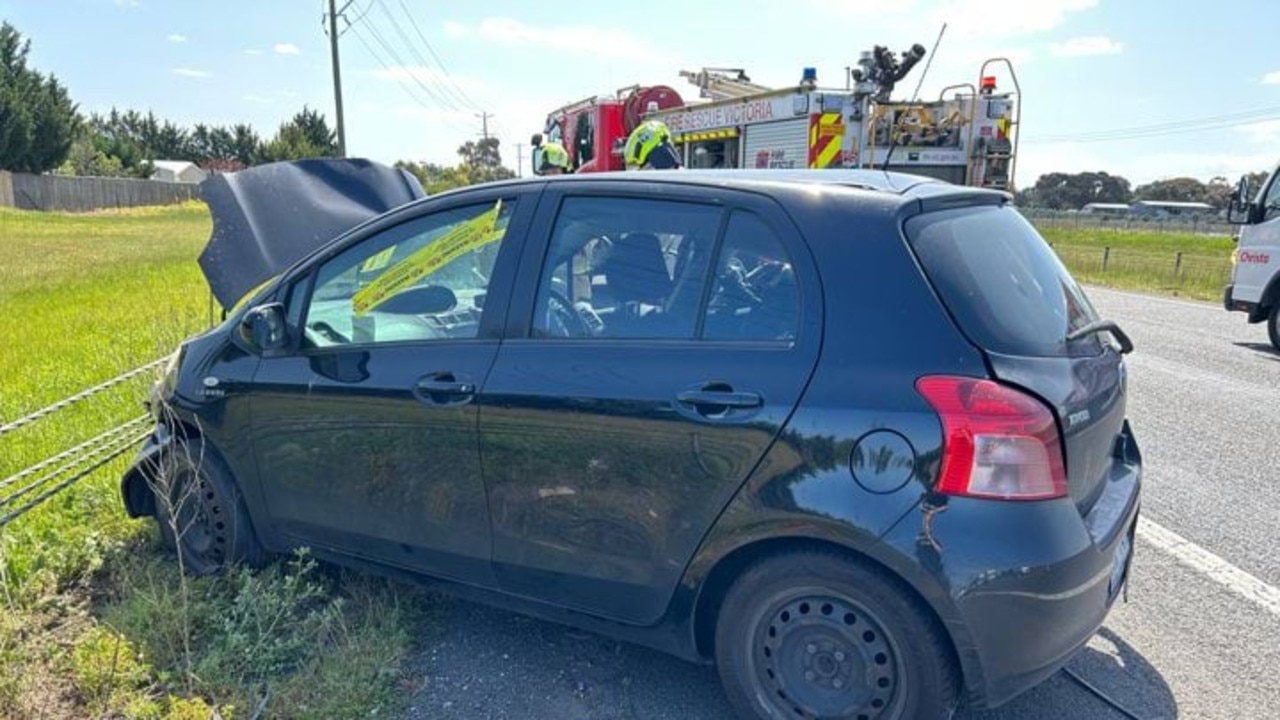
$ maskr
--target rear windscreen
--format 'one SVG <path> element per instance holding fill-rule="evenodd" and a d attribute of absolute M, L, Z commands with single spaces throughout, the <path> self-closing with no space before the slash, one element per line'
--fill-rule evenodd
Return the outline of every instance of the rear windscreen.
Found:
<path fill-rule="evenodd" d="M 1096 311 L 1050 247 L 1018 212 L 1010 208 L 986 206 L 928 213 L 906 221 L 905 233 L 925 272 L 963 331 L 978 345 L 994 353 L 1028 356 L 1064 356 L 1097 354 L 1102 348 L 1097 334 L 1068 343 L 1065 338 L 1069 333 L 1098 319 Z"/>

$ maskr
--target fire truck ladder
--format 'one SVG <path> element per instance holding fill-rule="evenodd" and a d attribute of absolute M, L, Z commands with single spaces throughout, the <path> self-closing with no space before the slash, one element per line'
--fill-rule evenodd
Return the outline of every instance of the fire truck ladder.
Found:
<path fill-rule="evenodd" d="M 681 71 L 680 75 L 688 80 L 692 84 L 700 88 L 700 96 L 705 99 L 720 100 L 745 97 L 769 92 L 772 88 L 752 83 L 742 68 L 704 68 L 700 71 Z"/>
<path fill-rule="evenodd" d="M 1012 63 L 1008 58 L 1000 57 L 987 60 L 982 66 L 979 75 L 979 80 L 987 76 L 987 67 L 995 63 L 1003 63 L 1007 69 L 1014 86 L 1013 96 L 1010 100 L 1012 107 L 1012 112 L 1005 130 L 1005 140 L 983 143 L 974 160 L 979 186 L 993 189 L 1010 190 L 1014 187 L 1014 181 L 1021 115 L 1021 91 Z"/>

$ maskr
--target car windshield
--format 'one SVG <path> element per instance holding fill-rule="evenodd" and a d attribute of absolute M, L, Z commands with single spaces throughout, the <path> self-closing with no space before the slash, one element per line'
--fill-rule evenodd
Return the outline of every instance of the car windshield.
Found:
<path fill-rule="evenodd" d="M 1040 356 L 1063 356 L 1098 353 L 1101 344 L 1096 335 L 1068 341 L 1067 335 L 1099 319 L 1089 300 L 1046 242 L 1018 212 L 1008 207 L 981 207 L 930 213 L 913 218 L 906 223 L 906 235 L 928 276 L 962 329 L 980 346 L 992 352 L 1013 355 Z"/>

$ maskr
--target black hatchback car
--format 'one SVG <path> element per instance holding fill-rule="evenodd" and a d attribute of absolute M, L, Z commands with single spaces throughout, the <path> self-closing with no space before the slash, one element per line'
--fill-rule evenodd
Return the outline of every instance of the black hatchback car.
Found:
<path fill-rule="evenodd" d="M 1127 337 L 1098 314 L 1051 250 L 1003 194 L 874 171 L 675 171 L 532 179 L 479 186 L 408 203 L 327 242 L 256 291 L 217 328 L 184 344 L 155 393 L 156 432 L 122 482 L 125 505 L 132 516 L 155 516 L 192 571 L 205 572 L 304 546 L 334 561 L 435 580 L 459 593 L 717 665 L 731 704 L 746 718 L 945 718 L 963 701 L 980 708 L 1002 703 L 1054 673 L 1094 634 L 1126 580 L 1139 508 L 1141 458 L 1125 415 Z"/>

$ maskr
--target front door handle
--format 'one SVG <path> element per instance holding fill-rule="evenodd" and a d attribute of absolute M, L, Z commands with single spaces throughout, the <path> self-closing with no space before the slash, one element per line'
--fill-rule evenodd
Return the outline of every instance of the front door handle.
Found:
<path fill-rule="evenodd" d="M 475 391 L 474 385 L 470 383 L 445 380 L 428 379 L 419 381 L 416 386 L 419 391 L 424 393 L 458 395 L 472 395 Z"/>
<path fill-rule="evenodd" d="M 697 406 L 714 406 L 738 409 L 747 409 L 760 407 L 763 403 L 763 398 L 758 393 L 744 392 L 735 392 L 731 390 L 692 390 L 680 392 L 677 396 L 678 401 L 683 404 Z"/>
<path fill-rule="evenodd" d="M 449 405 L 464 404 L 472 400 L 476 392 L 476 385 L 463 378 L 459 378 L 450 372 L 439 372 L 422 377 L 416 382 L 414 390 L 417 397 L 428 404 L 439 405 Z"/>

